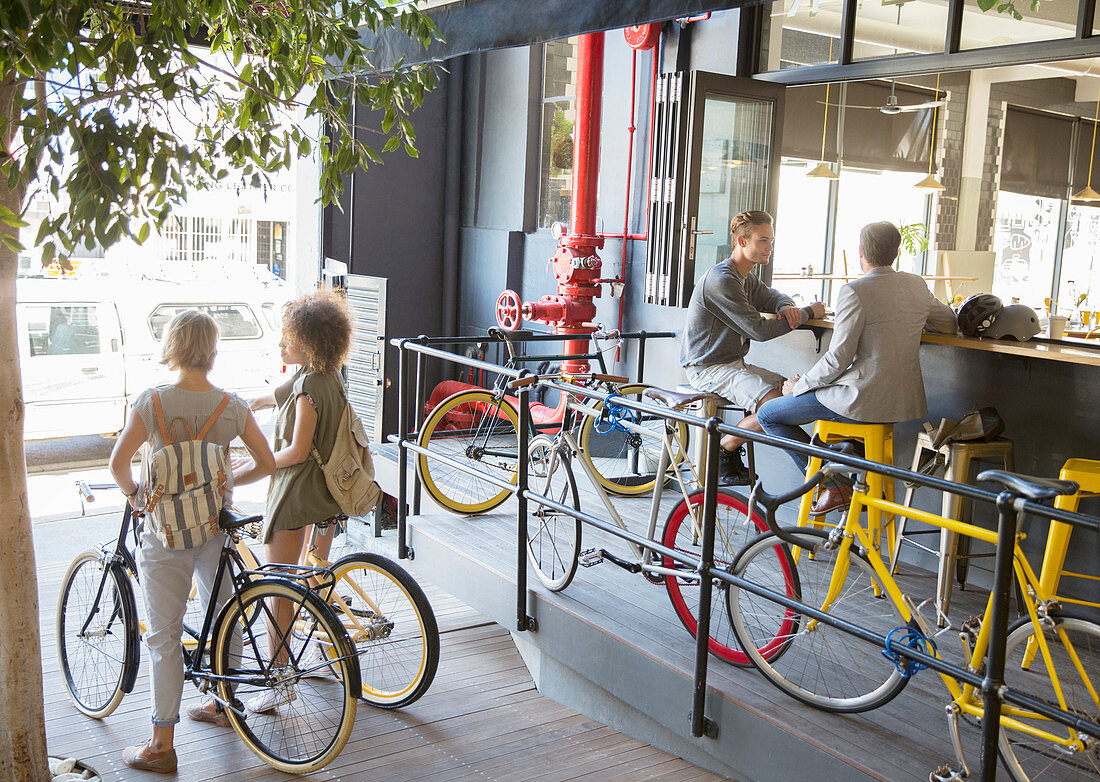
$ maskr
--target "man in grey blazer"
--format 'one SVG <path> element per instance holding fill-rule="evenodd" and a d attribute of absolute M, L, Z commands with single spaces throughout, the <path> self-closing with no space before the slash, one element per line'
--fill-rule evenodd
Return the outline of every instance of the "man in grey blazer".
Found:
<path fill-rule="evenodd" d="M 767 434 L 808 442 L 809 438 L 800 425 L 822 420 L 856 423 L 891 423 L 921 418 L 928 412 L 919 359 L 920 336 L 925 329 L 954 334 L 958 326 L 954 312 L 934 297 L 920 276 L 892 269 L 900 244 L 900 231 L 888 221 L 865 225 L 860 235 L 860 262 L 864 275 L 839 289 L 833 335 L 828 352 L 804 375 L 785 379 L 780 397 L 764 404 L 758 412 L 758 421 Z M 850 502 L 851 488 L 839 484 L 822 491 L 811 512 L 818 516 Z M 803 472 L 808 461 L 804 455 L 787 452 Z"/>

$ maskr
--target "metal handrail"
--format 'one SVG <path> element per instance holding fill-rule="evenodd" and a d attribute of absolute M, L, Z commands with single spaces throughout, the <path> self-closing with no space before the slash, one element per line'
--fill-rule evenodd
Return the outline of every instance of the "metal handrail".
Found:
<path fill-rule="evenodd" d="M 715 416 L 705 420 L 664 407 L 619 396 L 615 404 L 649 415 L 708 430 L 707 475 L 718 474 L 719 434 L 727 434 L 891 477 L 998 506 L 998 541 L 995 563 L 990 645 L 984 677 L 912 648 L 888 644 L 888 638 L 715 567 L 713 553 L 717 483 L 711 480 L 704 488 L 702 548 L 698 557 L 672 549 L 605 520 L 550 499 L 527 488 L 527 459 L 519 458 L 516 485 L 408 441 L 406 429 L 399 423 L 400 435 L 391 438 L 400 444 L 398 556 L 404 557 L 405 479 L 408 449 L 475 475 L 517 495 L 517 631 L 532 630 L 535 622 L 526 612 L 526 520 L 528 500 L 564 513 L 601 530 L 691 568 L 700 578 L 699 612 L 697 619 L 692 735 L 712 735 L 712 724 L 704 715 L 707 672 L 712 580 L 718 579 L 816 619 L 948 676 L 979 688 L 984 697 L 982 779 L 995 780 L 1001 701 L 1024 707 L 1061 724 L 1100 739 L 1100 726 L 1007 687 L 1003 680 L 1009 594 L 1018 517 L 1023 511 L 1100 532 L 1100 520 L 1018 498 L 1007 492 L 996 493 L 856 457 L 829 449 L 726 425 Z M 538 382 L 518 389 L 520 454 L 526 454 L 530 419 L 527 397 L 538 384 L 574 395 L 604 401 L 608 394 L 542 377 Z M 393 341 L 402 350 L 399 364 L 403 367 L 406 348 L 453 362 L 475 365 L 486 363 L 404 340 Z M 531 373 L 491 365 L 491 371 L 517 378 Z"/>

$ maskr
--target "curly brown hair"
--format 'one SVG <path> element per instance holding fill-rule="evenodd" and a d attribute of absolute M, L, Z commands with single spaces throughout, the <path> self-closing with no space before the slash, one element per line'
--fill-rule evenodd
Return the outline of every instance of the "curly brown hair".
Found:
<path fill-rule="evenodd" d="M 333 290 L 322 289 L 293 300 L 285 306 L 283 314 L 283 335 L 301 351 L 305 358 L 305 367 L 310 371 L 320 373 L 334 373 L 342 367 L 349 351 L 352 324 L 345 300 Z"/>

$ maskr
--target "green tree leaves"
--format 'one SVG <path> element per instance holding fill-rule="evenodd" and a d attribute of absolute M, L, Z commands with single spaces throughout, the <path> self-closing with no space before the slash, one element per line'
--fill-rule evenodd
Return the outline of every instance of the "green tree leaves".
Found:
<path fill-rule="evenodd" d="M 190 190 L 208 188 L 237 171 L 247 181 L 263 182 L 269 173 L 293 166 L 295 160 L 319 153 L 322 163 L 318 201 L 335 203 L 351 170 L 381 161 L 379 150 L 416 154 L 411 115 L 436 82 L 433 67 L 399 65 L 382 73 L 373 64 L 374 52 L 360 41 L 360 29 L 394 28 L 425 45 L 436 35 L 432 22 L 410 4 L 395 5 L 388 0 L 161 0 L 148 4 L 113 3 L 106 0 L 19 0 L 0 4 L 0 93 L 10 85 L 11 105 L 0 105 L 0 186 L 19 195 L 41 191 L 57 197 L 62 207 L 43 222 L 37 244 L 50 239 L 49 255 L 85 244 L 108 245 L 125 236 L 143 242 Z M 380 127 L 351 126 L 353 100 L 383 117 Z"/>

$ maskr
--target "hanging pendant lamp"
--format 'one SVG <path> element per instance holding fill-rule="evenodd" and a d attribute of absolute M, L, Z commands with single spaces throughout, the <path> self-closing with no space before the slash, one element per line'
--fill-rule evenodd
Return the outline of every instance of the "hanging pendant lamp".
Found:
<path fill-rule="evenodd" d="M 819 164 L 805 175 L 809 178 L 838 179 L 838 174 L 824 161 L 829 103 L 830 84 L 826 83 L 826 89 L 821 150 L 821 155 Z M 830 63 L 832 59 L 832 40 L 830 37 L 829 59 Z"/>
<path fill-rule="evenodd" d="M 914 185 L 915 188 L 929 190 L 946 190 L 945 186 L 933 175 L 932 171 L 935 153 L 936 126 L 937 122 L 938 106 L 933 107 L 932 122 L 932 133 L 929 157 L 929 168 L 927 176 Z M 939 102 L 939 96 L 940 74 L 937 74 L 936 91 L 934 101 Z"/>
<path fill-rule="evenodd" d="M 1098 97 L 1096 113 L 1094 119 L 1088 178 L 1086 187 L 1072 196 L 1072 200 L 1088 202 L 1100 201 L 1100 194 L 1091 187 L 1091 177 L 1093 165 L 1093 156 L 1095 153 L 1095 147 L 1097 131 L 1097 122 L 1100 117 L 1100 99 Z"/>

